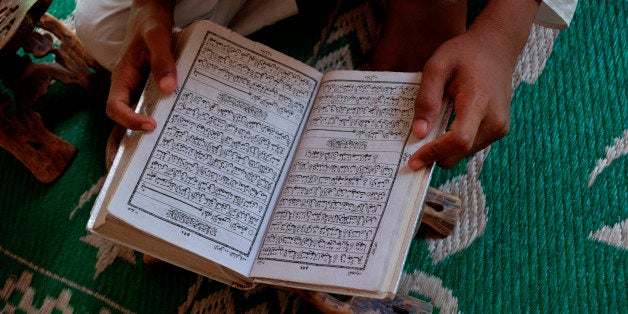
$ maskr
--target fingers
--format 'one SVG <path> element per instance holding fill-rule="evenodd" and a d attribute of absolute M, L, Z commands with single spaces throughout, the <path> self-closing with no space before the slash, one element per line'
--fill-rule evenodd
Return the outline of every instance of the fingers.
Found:
<path fill-rule="evenodd" d="M 446 168 L 452 167 L 462 159 L 483 149 L 495 141 L 505 136 L 508 132 L 510 124 L 508 106 L 491 106 L 487 98 L 468 91 L 458 94 L 455 100 L 456 104 L 456 118 L 452 124 L 450 130 L 435 140 L 427 144 L 412 155 L 409 160 L 409 168 L 417 170 L 431 163 L 438 162 L 441 167 Z M 490 108 L 500 110 L 492 110 Z"/>
<path fill-rule="evenodd" d="M 432 57 L 424 66 L 421 83 L 415 104 L 415 109 L 414 120 L 412 128 L 414 135 L 419 138 L 424 138 L 432 129 L 440 113 L 446 85 L 450 79 L 454 66 L 449 62 L 443 62 L 447 59 Z"/>
<path fill-rule="evenodd" d="M 453 123 L 451 129 L 455 132 L 465 133 L 468 135 L 457 138 L 461 141 L 458 146 L 454 145 L 450 155 L 437 160 L 439 166 L 446 168 L 450 168 L 454 166 L 461 160 L 482 150 L 487 147 L 492 143 L 506 136 L 510 129 L 510 106 L 509 99 L 502 103 L 493 103 L 487 99 L 476 96 L 475 105 L 468 114 L 463 109 L 464 114 Z M 477 123 L 481 118 L 481 122 Z"/>
<path fill-rule="evenodd" d="M 166 93 L 173 93 L 177 87 L 177 83 L 176 68 L 173 56 L 171 51 L 172 39 L 172 34 L 170 29 L 165 25 L 160 25 L 150 30 L 145 34 L 145 41 L 150 55 L 151 71 L 161 90 Z"/>
<path fill-rule="evenodd" d="M 417 170 L 434 162 L 447 161 L 446 164 L 439 163 L 442 167 L 453 166 L 460 160 L 469 154 L 471 154 L 474 149 L 474 138 L 470 139 L 460 134 L 450 130 L 435 140 L 427 144 L 421 148 L 410 157 L 408 165 L 413 170 Z"/>
<path fill-rule="evenodd" d="M 136 28 L 134 34 L 122 50 L 122 54 L 112 73 L 112 79 L 107 107 L 107 113 L 110 118 L 127 128 L 135 130 L 153 130 L 157 126 L 155 120 L 150 117 L 136 113 L 131 109 L 130 96 L 143 82 L 145 65 L 150 62 L 153 75 L 161 90 L 166 93 L 171 93 L 177 88 L 176 68 L 171 51 L 172 36 L 170 24 L 155 20 L 149 20 L 144 26 Z"/>
<path fill-rule="evenodd" d="M 460 162 L 464 158 L 468 156 L 472 155 L 486 148 L 494 142 L 504 137 L 507 133 L 507 127 L 504 132 L 493 131 L 489 131 L 490 128 L 481 125 L 472 148 L 468 155 L 463 155 L 453 156 L 447 157 L 438 161 L 438 165 L 443 168 L 451 168 Z"/>
<path fill-rule="evenodd" d="M 123 57 L 116 65 L 112 74 L 112 79 L 106 108 L 106 112 L 109 117 L 126 128 L 134 130 L 153 130 L 156 126 L 156 122 L 151 118 L 147 116 L 135 113 L 130 106 L 130 98 L 131 92 L 135 90 L 142 80 L 142 74 L 138 66 L 130 62 L 128 58 Z"/>

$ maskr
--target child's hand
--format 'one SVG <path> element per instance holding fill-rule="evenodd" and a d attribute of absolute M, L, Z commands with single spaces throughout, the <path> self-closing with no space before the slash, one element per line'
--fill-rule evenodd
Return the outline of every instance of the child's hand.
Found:
<path fill-rule="evenodd" d="M 415 170 L 434 162 L 445 168 L 452 167 L 463 158 L 476 153 L 507 134 L 510 127 L 510 104 L 512 92 L 512 76 L 517 58 L 529 35 L 532 19 L 538 7 L 537 0 L 512 1 L 502 0 L 491 0 L 466 33 L 450 39 L 437 48 L 423 68 L 422 81 L 416 102 L 413 132 L 419 138 L 425 137 L 432 129 L 441 110 L 443 94 L 448 96 L 454 103 L 454 119 L 448 131 L 421 148 L 409 158 L 409 167 Z"/>
<path fill-rule="evenodd" d="M 108 116 L 125 127 L 131 129 L 153 130 L 156 126 L 155 120 L 150 117 L 135 113 L 130 107 L 130 96 L 139 86 L 144 76 L 147 64 L 149 65 L 155 78 L 163 92 L 170 93 L 176 89 L 177 85 L 176 69 L 171 50 L 173 18 L 174 0 L 135 0 L 132 5 L 127 32 L 120 56 L 113 70 L 111 80 L 111 86 L 108 98 L 106 110 Z"/>
<path fill-rule="evenodd" d="M 433 162 L 439 162 L 440 166 L 447 168 L 453 166 L 466 156 L 470 155 L 486 147 L 493 142 L 508 134 L 510 118 L 511 82 L 514 65 L 512 61 L 505 58 L 492 47 L 483 43 L 468 32 L 446 42 L 437 49 L 424 67 L 422 81 L 415 108 L 415 121 L 413 127 L 414 134 L 420 138 L 426 137 L 440 114 L 443 95 L 447 95 L 453 101 L 455 118 L 449 130 L 443 135 L 423 147 L 411 156 L 409 164 L 413 170 Z"/>

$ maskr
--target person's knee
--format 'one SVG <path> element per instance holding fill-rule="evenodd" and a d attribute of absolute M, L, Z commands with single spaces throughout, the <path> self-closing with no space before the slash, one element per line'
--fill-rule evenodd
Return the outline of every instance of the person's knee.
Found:
<path fill-rule="evenodd" d="M 81 40 L 85 47 L 90 38 L 86 36 L 94 26 L 91 22 L 90 16 L 95 12 L 90 12 L 85 5 L 86 1 L 77 1 L 76 7 L 73 13 L 75 22 L 76 34 Z"/>

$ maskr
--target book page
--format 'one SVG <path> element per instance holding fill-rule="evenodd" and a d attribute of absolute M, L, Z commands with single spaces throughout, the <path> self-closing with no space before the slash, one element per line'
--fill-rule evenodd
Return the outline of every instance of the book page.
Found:
<path fill-rule="evenodd" d="M 429 178 L 432 169 L 411 171 L 407 165 L 407 158 L 424 143 L 410 134 L 414 115 L 414 100 L 418 91 L 420 76 L 416 73 L 402 73 L 338 71 L 326 74 L 322 81 L 316 101 L 311 113 L 284 187 L 268 227 L 252 276 L 292 282 L 294 286 L 300 286 L 299 282 L 325 286 L 346 287 L 362 290 L 394 289 L 395 283 L 390 274 L 405 254 L 401 248 L 402 239 L 415 224 Z"/>
<path fill-rule="evenodd" d="M 313 100 L 321 74 L 303 64 L 209 22 L 196 23 L 177 66 L 180 86 L 173 95 L 163 95 L 152 115 L 158 122 L 158 129 L 143 135 L 123 178 L 108 208 L 113 215 L 150 234 L 243 274 L 248 274 L 271 208 Z"/>

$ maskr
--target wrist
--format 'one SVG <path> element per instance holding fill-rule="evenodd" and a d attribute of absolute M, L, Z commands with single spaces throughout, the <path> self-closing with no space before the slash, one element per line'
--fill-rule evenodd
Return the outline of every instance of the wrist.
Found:
<path fill-rule="evenodd" d="M 490 0 L 484 9 L 469 28 L 468 33 L 483 46 L 494 50 L 494 54 L 501 57 L 510 62 L 514 65 L 529 36 L 533 20 L 539 5 L 540 0 Z"/>

